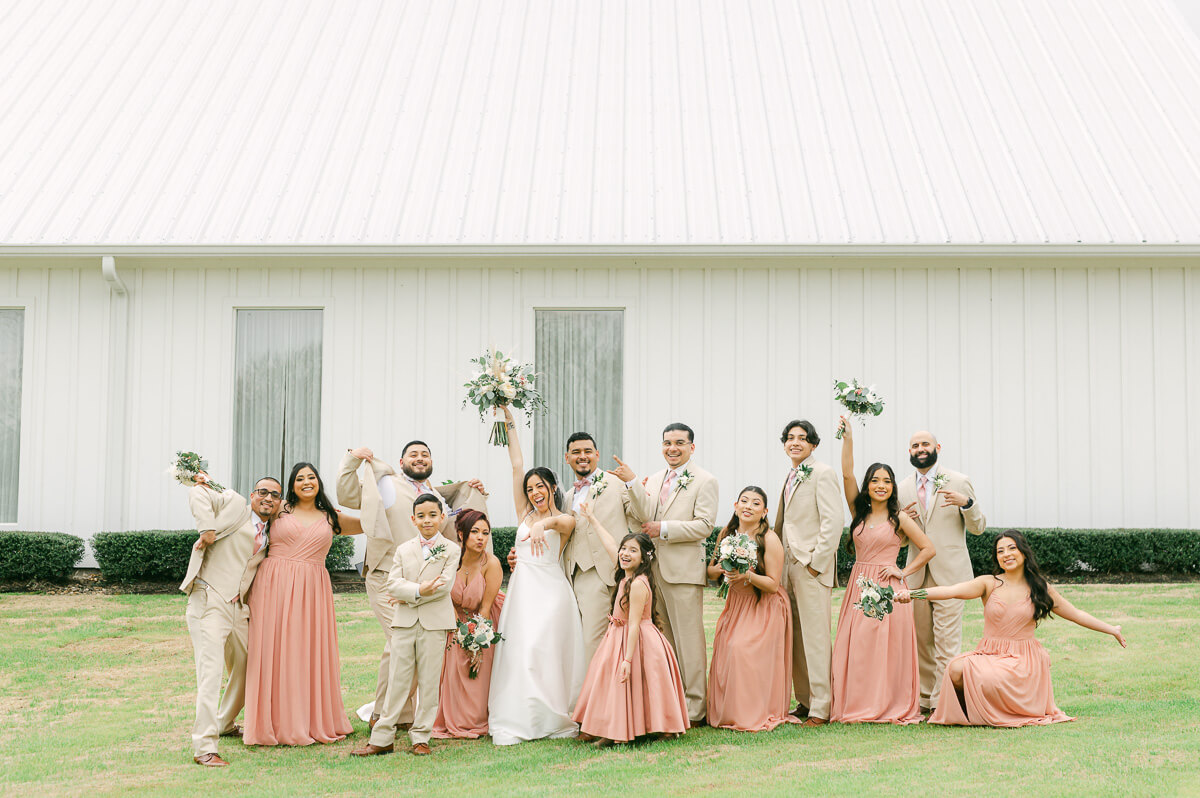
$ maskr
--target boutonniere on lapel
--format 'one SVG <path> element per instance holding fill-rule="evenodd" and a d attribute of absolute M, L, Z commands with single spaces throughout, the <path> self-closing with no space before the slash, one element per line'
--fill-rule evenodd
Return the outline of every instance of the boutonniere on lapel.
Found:
<path fill-rule="evenodd" d="M 686 489 L 694 479 L 694 476 L 686 469 L 678 475 L 675 488 L 676 491 L 681 491 Z"/>
<path fill-rule="evenodd" d="M 935 490 L 940 490 L 949 482 L 949 476 L 943 473 L 938 473 L 933 480 L 933 483 Z"/>
<path fill-rule="evenodd" d="M 424 561 L 427 561 L 441 557 L 445 553 L 446 549 L 445 544 L 440 543 L 425 551 Z"/>
<path fill-rule="evenodd" d="M 603 471 L 599 471 L 592 484 L 592 489 L 591 498 L 593 501 L 599 498 L 606 488 L 607 488 L 608 484 Z"/>
<path fill-rule="evenodd" d="M 801 464 L 794 468 L 796 475 L 795 485 L 798 486 L 809 480 L 814 470 L 811 465 Z"/>

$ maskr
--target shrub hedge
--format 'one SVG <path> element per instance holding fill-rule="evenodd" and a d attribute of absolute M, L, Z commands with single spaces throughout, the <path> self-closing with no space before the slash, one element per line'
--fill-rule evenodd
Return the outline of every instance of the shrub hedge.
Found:
<path fill-rule="evenodd" d="M 53 580 L 64 580 L 70 576 L 84 553 L 84 541 L 77 537 L 61 533 L 47 532 L 8 531 L 0 533 L 0 581 L 9 582 L 38 579 Z"/>
<path fill-rule="evenodd" d="M 108 581 L 119 582 L 137 581 L 170 582 L 182 580 L 186 572 L 192 549 L 199 535 L 194 529 L 176 530 L 153 530 L 110 532 L 102 532 L 95 535 L 92 541 L 93 550 L 103 578 Z M 326 568 L 332 572 L 350 569 L 354 545 L 351 537 L 335 537 L 326 559 Z"/>

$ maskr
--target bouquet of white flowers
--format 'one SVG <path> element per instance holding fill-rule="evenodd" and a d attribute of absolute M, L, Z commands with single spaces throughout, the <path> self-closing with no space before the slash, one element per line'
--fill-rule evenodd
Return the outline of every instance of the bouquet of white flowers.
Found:
<path fill-rule="evenodd" d="M 527 411 L 527 425 L 534 412 L 546 413 L 548 409 L 545 399 L 536 388 L 535 381 L 538 376 L 531 365 L 517 363 L 495 350 L 490 350 L 481 356 L 470 360 L 479 369 L 465 385 L 468 393 L 462 405 L 472 404 L 477 408 L 482 420 L 487 411 L 508 405 Z M 488 442 L 497 446 L 508 446 L 507 424 L 502 420 L 495 422 Z"/>
<path fill-rule="evenodd" d="M 478 677 L 478 657 L 482 651 L 493 646 L 503 640 L 503 636 L 495 630 L 491 620 L 483 616 L 476 614 L 467 620 L 458 622 L 454 638 L 454 642 L 468 653 L 469 666 L 468 675 L 472 680 Z"/>
<path fill-rule="evenodd" d="M 856 379 L 852 379 L 849 383 L 842 381 L 834 380 L 834 398 L 847 410 L 851 417 L 858 417 L 864 419 L 868 416 L 878 416 L 883 412 L 884 400 L 876 394 L 874 385 L 864 386 Z M 840 427 L 835 436 L 839 441 L 843 436 L 843 431 Z"/>
<path fill-rule="evenodd" d="M 725 571 L 740 573 L 746 573 L 757 560 L 757 543 L 745 533 L 735 533 L 727 536 L 722 540 L 718 552 L 718 565 Z M 722 582 L 718 590 L 718 595 L 723 598 L 728 595 L 729 585 L 723 576 Z"/>
<path fill-rule="evenodd" d="M 166 474 L 180 483 L 189 487 L 195 484 L 195 478 L 200 471 L 207 474 L 208 464 L 206 459 L 194 452 L 176 451 L 176 459 L 166 468 Z M 224 492 L 224 487 L 209 478 L 206 483 L 217 492 Z"/>
<path fill-rule="evenodd" d="M 860 594 L 859 602 L 854 603 L 853 607 L 861 611 L 867 618 L 873 618 L 882 622 L 886 616 L 892 612 L 893 606 L 894 588 L 890 586 L 881 586 L 865 576 L 860 576 L 856 581 Z"/>

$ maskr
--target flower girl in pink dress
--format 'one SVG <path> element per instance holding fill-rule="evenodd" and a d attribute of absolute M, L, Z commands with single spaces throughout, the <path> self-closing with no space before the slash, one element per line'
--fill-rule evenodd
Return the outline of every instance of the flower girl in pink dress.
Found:
<path fill-rule="evenodd" d="M 613 607 L 605 636 L 591 662 L 572 718 L 581 725 L 581 739 L 592 739 L 599 748 L 653 734 L 666 738 L 676 738 L 687 729 L 689 724 L 683 685 L 674 651 L 664 635 L 655 624 L 655 602 L 651 565 L 655 552 L 654 544 L 645 533 L 628 533 L 618 546 L 585 504 L 580 508 L 599 535 L 617 568 Z"/>

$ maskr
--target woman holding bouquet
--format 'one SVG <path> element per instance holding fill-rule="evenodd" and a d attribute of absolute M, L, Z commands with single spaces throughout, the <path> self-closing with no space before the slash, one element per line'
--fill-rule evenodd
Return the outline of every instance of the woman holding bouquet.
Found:
<path fill-rule="evenodd" d="M 781 587 L 784 563 L 783 545 L 766 520 L 768 515 L 767 496 L 761 488 L 749 485 L 739 494 L 732 517 L 720 534 L 706 574 L 710 580 L 727 580 L 729 590 L 725 606 L 717 623 L 713 645 L 707 705 L 707 720 L 711 726 L 744 731 L 770 730 L 785 722 L 800 722 L 788 714 L 791 694 L 792 653 L 792 628 L 790 607 L 786 592 Z M 745 535 L 757 545 L 751 565 L 745 572 L 725 571 L 721 565 L 721 543 L 734 534 Z"/>
<path fill-rule="evenodd" d="M 864 578 L 897 591 L 905 589 L 904 577 L 922 568 L 936 553 L 932 544 L 914 520 L 900 511 L 893 469 L 880 462 L 868 467 L 860 489 L 854 475 L 852 427 L 843 415 L 842 466 L 846 499 L 852 513 L 851 550 L 856 560 L 841 605 L 833 651 L 831 720 L 846 723 L 870 722 L 902 724 L 920 723 L 918 663 L 914 620 L 910 606 L 897 606 L 882 620 L 869 618 L 853 606 L 860 598 L 859 578 Z M 901 548 L 911 543 L 920 550 L 903 571 L 896 565 Z"/>
<path fill-rule="evenodd" d="M 907 603 L 914 599 L 940 600 L 981 598 L 984 604 L 984 635 L 975 651 L 957 656 L 949 662 L 937 708 L 928 722 L 949 725 L 982 725 L 1004 727 L 1048 724 L 1073 720 L 1055 705 L 1048 654 L 1035 637 L 1036 624 L 1053 614 L 1086 628 L 1113 636 L 1122 647 L 1127 646 L 1120 627 L 1110 625 L 1073 606 L 1047 582 L 1023 533 L 1009 529 L 997 539 L 993 554 L 993 573 L 959 584 L 902 592 L 896 596 L 896 602 Z"/>
<path fill-rule="evenodd" d="M 244 743 L 254 745 L 305 745 L 338 741 L 353 731 L 342 703 L 337 633 L 331 584 L 324 562 L 335 535 L 361 533 L 359 519 L 338 514 L 327 497 L 315 466 L 301 462 L 294 466 L 288 479 L 285 510 L 270 526 L 270 541 L 266 557 L 258 571 L 249 600 L 250 611 Z"/>
<path fill-rule="evenodd" d="M 480 652 L 473 663 L 468 652 L 455 643 L 455 632 L 451 631 L 440 683 L 438 714 L 432 732 L 434 738 L 459 738 L 474 739 L 488 733 L 488 699 L 494 650 L 490 647 Z M 491 528 L 487 516 L 476 510 L 468 509 L 460 512 L 454 521 L 461 547 L 460 562 L 451 594 L 457 621 L 463 623 L 478 615 L 484 615 L 494 624 L 498 621 L 504 597 L 500 590 L 503 574 L 500 561 L 491 551 Z"/>
<path fill-rule="evenodd" d="M 575 526 L 574 516 L 559 510 L 563 505 L 555 474 L 550 469 L 538 467 L 525 471 L 522 453 L 509 407 L 504 407 L 508 449 L 513 472 L 514 501 L 521 521 L 516 534 L 516 561 L 497 629 L 503 638 L 495 654 L 488 702 L 490 735 L 496 745 L 509 745 L 533 739 L 575 737 L 579 729 L 570 717 L 586 672 L 581 619 L 575 597 L 558 559 Z"/>
<path fill-rule="evenodd" d="M 596 531 L 616 569 L 612 609 L 608 628 L 591 662 L 573 717 L 580 725 L 582 738 L 594 739 L 598 748 L 656 734 L 662 739 L 676 738 L 690 726 L 683 684 L 674 650 L 658 627 L 651 565 L 655 554 L 654 544 L 645 533 L 627 533 L 618 547 L 611 535 L 595 517 L 588 502 L 579 508 Z"/>

